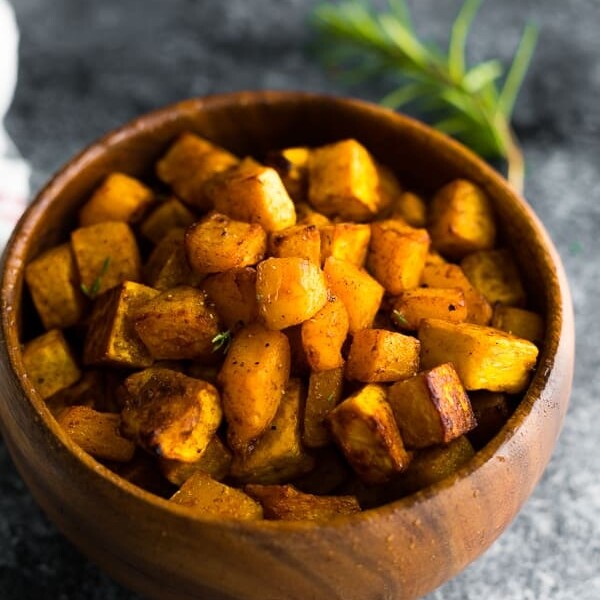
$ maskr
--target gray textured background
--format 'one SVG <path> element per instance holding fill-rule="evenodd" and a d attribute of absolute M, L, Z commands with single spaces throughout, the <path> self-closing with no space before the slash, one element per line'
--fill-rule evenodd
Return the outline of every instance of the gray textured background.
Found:
<path fill-rule="evenodd" d="M 487 0 L 477 20 L 470 47 L 474 59 L 498 56 L 508 61 L 524 22 L 531 19 L 542 27 L 538 51 L 516 109 L 515 124 L 525 150 L 528 168 L 526 195 L 559 247 L 571 282 L 577 321 L 577 368 L 570 410 L 551 464 L 528 504 L 498 542 L 480 559 L 428 599 L 596 600 L 600 598 L 600 472 L 598 420 L 600 301 L 600 3 L 596 0 Z M 315 1 L 291 0 L 160 1 L 156 0 L 13 0 L 22 33 L 20 83 L 7 125 L 24 156 L 32 162 L 34 189 L 75 152 L 104 132 L 140 113 L 186 97 L 239 89 L 274 88 L 342 92 L 377 101 L 382 91 L 371 84 L 349 90 L 330 80 L 305 50 L 310 37 L 305 21 Z M 111 581 L 67 543 L 35 506 L 0 442 L 0 598 L 5 600 L 50 599 L 130 600 L 136 597 Z M 414 11 L 424 34 L 443 41 L 459 1 L 420 0 Z"/>

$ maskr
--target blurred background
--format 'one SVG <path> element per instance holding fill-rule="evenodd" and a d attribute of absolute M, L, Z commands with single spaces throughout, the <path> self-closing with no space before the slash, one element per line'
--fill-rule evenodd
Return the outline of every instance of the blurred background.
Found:
<path fill-rule="evenodd" d="M 541 31 L 537 49 L 516 106 L 513 123 L 524 150 L 527 167 L 525 194 L 557 244 L 571 283 L 577 322 L 577 366 L 570 410 L 553 458 L 539 486 L 511 527 L 482 558 L 431 596 L 428 600 L 513 599 L 597 600 L 600 596 L 600 467 L 597 393 L 600 388 L 600 318 L 600 101 L 600 3 L 596 0 L 487 0 L 478 15 L 469 42 L 469 58 L 475 62 L 496 56 L 508 64 L 526 22 L 536 23 Z M 310 51 L 313 31 L 308 22 L 316 0 L 103 0 L 11 0 L 20 33 L 18 80 L 14 98 L 3 125 L 25 162 L 16 163 L 15 148 L 5 143 L 15 177 L 26 183 L 30 171 L 29 191 L 14 182 L 9 196 L 9 177 L 0 168 L 0 219 L 12 220 L 27 197 L 31 197 L 57 168 L 95 138 L 141 113 L 188 97 L 245 89 L 295 89 L 350 95 L 377 102 L 389 89 L 384 82 L 366 82 L 350 87 L 331 77 Z M 6 600 L 48 599 L 69 600 L 133 600 L 135 596 L 107 578 L 74 549 L 42 515 L 24 487 L 0 441 L 0 597 Z M 422 36 L 444 45 L 461 0 L 421 0 L 411 2 L 416 26 Z M 11 78 L 7 22 L 11 19 L 0 0 L 0 81 L 9 84 Z"/>

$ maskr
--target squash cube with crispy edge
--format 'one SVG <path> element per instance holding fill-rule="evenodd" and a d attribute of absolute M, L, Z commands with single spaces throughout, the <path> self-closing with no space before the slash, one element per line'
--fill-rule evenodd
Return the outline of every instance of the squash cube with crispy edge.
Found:
<path fill-rule="evenodd" d="M 218 482 L 205 473 L 198 471 L 191 476 L 171 498 L 172 502 L 183 506 L 205 518 L 223 520 L 227 519 L 238 520 L 258 520 L 263 518 L 263 512 L 261 504 L 240 490 Z"/>
<path fill-rule="evenodd" d="M 491 202 L 481 188 L 468 180 L 458 179 L 447 184 L 437 192 L 432 201 L 429 214 L 429 230 L 434 248 L 445 256 L 455 260 L 459 260 L 471 252 L 494 248 L 496 233 L 495 221 Z"/>
<path fill-rule="evenodd" d="M 231 476 L 240 482 L 269 484 L 285 482 L 310 471 L 314 465 L 314 458 L 306 452 L 301 441 L 301 423 L 305 397 L 303 388 L 299 379 L 290 379 L 280 402 L 276 415 L 262 436 L 249 452 L 234 455 L 231 467 Z"/>
<path fill-rule="evenodd" d="M 347 310 L 349 321 L 349 332 L 352 333 L 370 327 L 379 309 L 384 292 L 384 288 L 364 270 L 350 263 L 330 257 L 326 260 L 323 268 L 329 288 L 334 295 L 341 300 Z"/>
<path fill-rule="evenodd" d="M 219 394 L 216 388 L 207 382 L 191 378 L 181 373 L 167 369 L 153 368 L 149 374 L 143 371 L 129 376 L 123 384 L 128 393 L 121 415 L 122 419 L 121 432 L 127 437 L 134 440 L 139 446 L 148 452 L 159 457 L 193 463 L 199 459 L 206 450 L 222 419 L 222 412 Z"/>
<path fill-rule="evenodd" d="M 379 208 L 378 210 L 379 214 L 386 214 L 396 200 L 402 193 L 402 187 L 400 183 L 392 170 L 386 166 L 376 162 L 376 167 L 378 178 L 378 191 L 380 198 Z"/>
<path fill-rule="evenodd" d="M 325 423 L 325 419 L 340 401 L 344 382 L 343 375 L 343 367 L 322 371 L 314 371 L 310 374 L 308 390 L 304 413 L 303 430 L 303 443 L 309 448 L 318 448 L 329 444 L 332 440 L 329 430 Z"/>
<path fill-rule="evenodd" d="M 504 248 L 499 250 L 481 251 L 470 254 L 461 260 L 461 268 L 474 287 L 483 294 L 489 303 L 493 305 L 497 303 L 521 306 L 525 303 L 526 296 L 517 267 L 510 252 Z"/>
<path fill-rule="evenodd" d="M 355 496 L 319 496 L 300 492 L 291 485 L 268 485 L 248 484 L 244 489 L 250 496 L 258 500 L 262 505 L 265 518 L 275 520 L 327 521 L 337 516 L 353 514 L 362 511 Z"/>
<path fill-rule="evenodd" d="M 119 221 L 133 223 L 139 221 L 145 212 L 154 200 L 154 195 L 151 189 L 137 179 L 122 173 L 115 172 L 107 176 L 102 183 L 94 192 L 89 200 L 84 204 L 79 213 L 79 226 L 84 227 L 103 222 L 112 221 Z"/>
<path fill-rule="evenodd" d="M 229 270 L 209 276 L 203 281 L 202 286 L 208 296 L 209 301 L 213 304 L 226 329 L 232 332 L 257 320 L 258 316 L 258 304 L 256 298 L 256 269 L 248 267 L 229 269 Z"/>
<path fill-rule="evenodd" d="M 206 294 L 201 290 L 187 286 L 180 286 L 163 292 L 137 307 L 133 319 L 135 330 L 152 356 L 156 359 L 176 360 L 183 359 L 201 359 L 208 360 L 212 358 L 214 348 L 212 340 L 221 332 L 221 325 L 217 313 L 207 300 Z"/>
<path fill-rule="evenodd" d="M 421 368 L 429 369 L 448 362 L 452 362 L 466 390 L 485 389 L 491 391 L 503 391 L 509 393 L 520 393 L 527 387 L 532 370 L 535 366 L 538 353 L 537 347 L 530 342 L 493 328 L 466 323 L 453 324 L 446 321 L 434 319 L 421 320 L 418 335 L 421 345 Z"/>
<path fill-rule="evenodd" d="M 318 228 L 314 225 L 296 225 L 279 231 L 270 233 L 269 238 L 269 254 L 274 257 L 279 258 L 295 257 L 307 260 L 320 266 L 321 246 L 321 237 Z"/>
<path fill-rule="evenodd" d="M 324 263 L 326 259 L 330 256 L 353 264 L 362 267 L 366 259 L 369 243 L 371 236 L 371 229 L 369 225 L 356 223 L 335 223 L 337 224 L 326 225 L 320 228 L 321 246 L 321 263 Z"/>
<path fill-rule="evenodd" d="M 476 425 L 470 401 L 454 368 L 449 362 L 429 370 L 421 372 L 410 378 L 393 384 L 388 393 L 388 400 L 405 444 L 409 448 L 421 448 L 449 442 L 473 429 Z"/>
<path fill-rule="evenodd" d="M 217 435 L 214 435 L 199 460 L 191 463 L 177 460 L 162 458 L 158 459 L 159 468 L 162 474 L 167 480 L 175 485 L 180 486 L 191 476 L 196 472 L 200 471 L 209 475 L 214 479 L 218 481 L 225 479 L 229 472 L 232 458 L 232 454 Z"/>
<path fill-rule="evenodd" d="M 143 221 L 140 226 L 140 231 L 143 236 L 155 244 L 158 244 L 172 229 L 179 228 L 187 228 L 197 220 L 194 214 L 181 202 L 175 197 L 171 197 L 159 204 Z"/>
<path fill-rule="evenodd" d="M 404 290 L 418 287 L 421 278 L 430 244 L 429 235 L 425 229 L 415 229 L 400 221 L 394 220 L 386 220 L 371 223 L 371 239 L 369 253 L 367 257 L 367 268 L 385 289 L 392 294 L 398 294 Z"/>
<path fill-rule="evenodd" d="M 496 305 L 494 311 L 491 325 L 496 328 L 507 332 L 518 337 L 534 342 L 539 346 L 543 340 L 545 331 L 543 318 L 537 313 L 527 310 L 510 306 Z"/>
<path fill-rule="evenodd" d="M 79 277 L 70 245 L 66 243 L 49 249 L 28 264 L 25 270 L 25 277 L 36 309 L 44 326 L 47 330 L 55 328 L 61 329 L 69 327 L 79 322 L 83 315 L 85 300 L 79 286 Z"/>
<path fill-rule="evenodd" d="M 134 326 L 134 317 L 138 308 L 159 294 L 158 291 L 138 283 L 127 281 L 99 297 L 95 302 L 84 346 L 83 360 L 85 365 L 110 365 L 119 367 L 142 368 L 150 366 L 153 362 L 153 358 L 137 333 Z"/>
<path fill-rule="evenodd" d="M 406 191 L 397 196 L 392 205 L 390 216 L 391 219 L 402 219 L 409 225 L 416 228 L 421 228 L 426 226 L 427 220 L 427 208 L 425 202 L 421 196 L 411 191 Z"/>
<path fill-rule="evenodd" d="M 260 316 L 268 328 L 280 330 L 301 323 L 314 315 L 327 303 L 328 295 L 324 273 L 319 266 L 306 260 L 299 258 L 270 258 L 260 263 L 257 267 L 256 292 Z"/>
<path fill-rule="evenodd" d="M 202 210 L 210 208 L 210 203 L 205 194 L 205 184 L 215 175 L 237 164 L 240 160 L 225 149 L 213 144 L 197 135 L 187 132 L 177 138 L 157 164 L 156 169 L 158 177 L 172 188 L 176 195 L 187 203 Z"/>
<path fill-rule="evenodd" d="M 344 343 L 348 334 L 349 324 L 348 314 L 342 302 L 337 298 L 331 296 L 323 308 L 312 317 L 304 321 L 301 326 L 302 342 L 310 368 L 315 371 L 328 370 L 343 366 L 344 362 L 341 352 Z"/>
<path fill-rule="evenodd" d="M 134 233 L 126 223 L 118 222 L 105 222 L 74 230 L 71 234 L 71 244 L 78 270 L 82 289 L 88 296 L 93 297 L 115 287 L 125 281 L 137 282 L 141 280 L 141 261 L 138 247 Z"/>
<path fill-rule="evenodd" d="M 187 229 L 185 237 L 186 254 L 190 265 L 194 271 L 205 274 L 221 272 L 231 269 L 254 265 L 263 259 L 267 246 L 267 236 L 265 231 L 258 223 L 249 223 L 233 220 L 223 214 L 211 213 L 202 220 Z"/>
<path fill-rule="evenodd" d="M 489 324 L 492 316 L 492 308 L 481 292 L 475 289 L 459 266 L 454 264 L 438 264 L 430 263 L 424 268 L 421 279 L 421 285 L 425 287 L 438 288 L 460 288 L 463 292 L 467 309 L 467 316 L 466 321 L 480 325 L 485 325 Z"/>
<path fill-rule="evenodd" d="M 419 355 L 420 345 L 418 340 L 413 337 L 382 329 L 364 329 L 353 334 L 353 337 L 346 366 L 346 375 L 348 379 L 364 382 L 390 382 L 405 379 L 416 374 L 419 368 Z"/>
<path fill-rule="evenodd" d="M 121 419 L 119 413 L 107 413 L 99 412 L 87 406 L 73 406 L 62 411 L 57 420 L 67 435 L 86 452 L 98 459 L 120 462 L 127 462 L 132 459 L 135 451 L 135 444 L 121 435 L 119 430 Z"/>
<path fill-rule="evenodd" d="M 375 384 L 368 384 L 336 407 L 327 418 L 333 436 L 350 464 L 364 482 L 371 484 L 384 483 L 407 467 L 411 458 L 405 449 L 390 406 L 387 401 L 385 387 Z"/>
<path fill-rule="evenodd" d="M 467 317 L 467 309 L 463 291 L 458 288 L 417 288 L 403 292 L 394 300 L 391 318 L 395 325 L 402 331 L 417 331 L 422 318 L 435 318 L 457 323 L 465 321 Z"/>
<path fill-rule="evenodd" d="M 379 178 L 375 162 L 365 147 L 353 139 L 349 139 L 313 149 L 309 159 L 309 202 L 315 209 L 327 216 L 338 216 L 344 219 L 356 221 L 364 221 L 372 218 L 379 210 L 381 203 L 379 188 Z"/>
<path fill-rule="evenodd" d="M 228 444 L 235 451 L 242 451 L 265 432 L 275 416 L 289 378 L 290 368 L 290 349 L 288 338 L 281 332 L 269 330 L 258 324 L 253 324 L 241 330 L 234 335 L 218 378 L 222 390 L 224 411 L 228 426 Z"/>
<path fill-rule="evenodd" d="M 477 425 L 468 435 L 468 439 L 475 448 L 479 449 L 486 445 L 502 428 L 506 423 L 512 412 L 511 405 L 505 393 L 497 392 L 478 391 L 469 393 L 470 399 Z"/>
<path fill-rule="evenodd" d="M 311 150 L 309 147 L 292 147 L 281 150 L 270 152 L 267 156 L 265 163 L 266 165 L 275 169 L 279 175 L 289 195 L 294 202 L 304 202 L 307 196 L 308 182 L 308 162 Z"/>
<path fill-rule="evenodd" d="M 68 387 L 80 379 L 81 372 L 61 331 L 54 329 L 26 343 L 22 353 L 25 370 L 31 383 L 43 399 L 47 399 L 58 391 Z"/>
<path fill-rule="evenodd" d="M 319 228 L 323 226 L 328 225 L 331 223 L 330 219 L 324 215 L 316 211 L 308 204 L 303 202 L 296 205 L 297 224 L 315 225 Z"/>
<path fill-rule="evenodd" d="M 216 211 L 227 215 L 234 219 L 251 223 L 258 223 L 268 232 L 277 231 L 292 226 L 296 223 L 295 207 L 276 171 L 251 159 L 246 159 L 237 166 L 215 177 L 206 188 L 206 192 Z"/>

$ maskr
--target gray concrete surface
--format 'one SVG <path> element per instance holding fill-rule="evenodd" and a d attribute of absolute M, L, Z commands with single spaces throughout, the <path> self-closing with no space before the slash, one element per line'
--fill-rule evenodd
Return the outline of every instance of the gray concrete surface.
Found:
<path fill-rule="evenodd" d="M 487 0 L 476 22 L 470 52 L 475 59 L 498 56 L 508 60 L 524 22 L 531 19 L 542 28 L 538 51 L 516 109 L 515 126 L 524 146 L 528 168 L 526 196 L 552 235 L 563 258 L 572 287 L 577 323 L 577 366 L 570 410 L 552 461 L 530 501 L 497 543 L 459 576 L 429 596 L 429 600 L 538 600 L 597 600 L 600 596 L 600 461 L 599 457 L 600 321 L 600 80 L 600 3 L 596 0 Z M 35 189 L 78 149 L 106 131 L 140 113 L 185 97 L 238 89 L 273 88 L 342 92 L 377 101 L 383 89 L 367 83 L 351 90 L 331 80 L 305 50 L 311 36 L 305 22 L 314 0 L 197 0 L 107 0 L 100 2 L 77 0 L 13 0 L 22 32 L 21 75 L 16 98 L 7 122 L 8 129 L 32 167 Z M 7 600 L 49 599 L 70 600 L 131 600 L 136 597 L 113 582 L 76 551 L 39 512 L 0 443 L 0 598 Z M 458 1 L 421 0 L 413 3 L 422 33 L 442 41 L 458 5 Z"/>

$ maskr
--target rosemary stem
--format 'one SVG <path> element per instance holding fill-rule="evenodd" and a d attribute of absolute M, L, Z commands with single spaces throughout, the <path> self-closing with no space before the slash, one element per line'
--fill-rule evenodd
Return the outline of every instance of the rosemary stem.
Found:
<path fill-rule="evenodd" d="M 518 193 L 522 193 L 524 189 L 525 165 L 523 153 L 517 138 L 512 128 L 509 128 L 506 152 L 507 168 L 507 178 Z"/>

